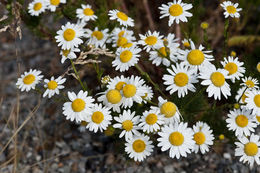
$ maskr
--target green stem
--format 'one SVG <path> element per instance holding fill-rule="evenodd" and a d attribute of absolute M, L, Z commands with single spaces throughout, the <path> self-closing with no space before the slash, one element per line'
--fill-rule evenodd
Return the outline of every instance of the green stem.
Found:
<path fill-rule="evenodd" d="M 209 49 L 208 39 L 207 30 L 205 29 L 203 29 L 203 37 L 206 48 Z"/>
<path fill-rule="evenodd" d="M 228 33 L 229 23 L 229 19 L 228 17 L 225 21 L 224 30 L 224 40 L 225 38 L 224 43 L 224 56 L 227 56 L 227 51 L 228 37 Z"/>
<path fill-rule="evenodd" d="M 198 92 L 187 102 L 183 108 L 183 111 L 194 99 L 204 91 L 205 91 L 206 87 L 204 88 L 203 88 Z"/>
<path fill-rule="evenodd" d="M 79 81 L 80 84 L 84 92 L 85 90 L 86 92 L 86 88 L 85 88 L 83 83 L 82 82 L 80 78 L 77 70 L 76 69 L 74 64 L 72 60 L 70 59 L 71 64 L 73 69 L 78 81 Z"/>
<path fill-rule="evenodd" d="M 246 87 L 239 99 L 238 102 L 238 104 L 241 100 L 244 94 L 248 88 L 249 87 Z"/>
<path fill-rule="evenodd" d="M 150 77 L 148 73 L 144 72 L 138 64 L 135 65 L 135 66 L 137 69 L 141 74 L 143 76 L 149 81 L 160 94 L 165 98 L 167 98 L 167 97 L 160 89 L 158 85 L 159 84 L 154 83 Z"/>
<path fill-rule="evenodd" d="M 152 105 L 157 106 L 159 106 L 157 104 L 149 100 L 145 99 L 142 100 L 144 100 Z"/>

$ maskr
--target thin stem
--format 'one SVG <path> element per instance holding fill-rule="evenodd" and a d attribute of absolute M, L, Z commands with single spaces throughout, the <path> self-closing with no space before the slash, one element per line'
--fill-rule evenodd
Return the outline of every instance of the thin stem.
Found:
<path fill-rule="evenodd" d="M 224 40 L 225 38 L 224 43 L 224 56 L 228 55 L 227 54 L 227 50 L 228 38 L 228 33 L 229 23 L 229 19 L 228 17 L 225 21 L 224 30 Z"/>
<path fill-rule="evenodd" d="M 203 88 L 198 92 L 187 102 L 183 108 L 183 111 L 187 106 L 188 105 L 199 95 L 204 91 L 205 91 L 206 87 Z"/>
<path fill-rule="evenodd" d="M 205 29 L 203 29 L 203 36 L 204 42 L 205 44 L 207 49 L 209 49 L 208 39 L 207 30 Z"/>
<path fill-rule="evenodd" d="M 73 69 L 78 81 L 79 81 L 80 84 L 84 92 L 85 90 L 86 92 L 86 89 L 80 78 L 77 70 L 76 69 L 74 64 L 72 60 L 70 59 L 71 64 Z"/>
<path fill-rule="evenodd" d="M 246 87 L 239 99 L 238 102 L 238 104 L 241 100 L 244 94 L 248 88 L 249 87 Z"/>
<path fill-rule="evenodd" d="M 163 97 L 167 98 L 167 96 L 162 92 L 157 84 L 153 82 L 148 73 L 144 72 L 138 64 L 135 65 L 135 66 L 137 69 L 141 74 L 143 76 L 151 83 L 154 87 Z"/>
<path fill-rule="evenodd" d="M 150 100 L 144 99 L 142 100 L 144 100 L 152 105 L 157 106 L 158 106 L 158 105 Z"/>

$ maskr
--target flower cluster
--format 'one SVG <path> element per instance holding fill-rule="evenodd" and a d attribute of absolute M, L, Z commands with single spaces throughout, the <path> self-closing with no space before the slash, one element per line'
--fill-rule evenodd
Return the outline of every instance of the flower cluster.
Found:
<path fill-rule="evenodd" d="M 217 100 L 226 99 L 231 96 L 231 85 L 238 81 L 242 84 L 236 95 L 237 108 L 230 111 L 226 120 L 228 129 L 235 132 L 238 139 L 235 155 L 240 156 L 240 160 L 249 163 L 251 167 L 255 161 L 258 165 L 260 154 L 259 149 L 260 143 L 259 136 L 253 133 L 260 122 L 260 93 L 257 79 L 244 76 L 246 70 L 243 63 L 235 55 L 224 57 L 220 67 L 216 65 L 212 50 L 208 50 L 201 44 L 196 45 L 190 38 L 181 40 L 172 33 L 164 35 L 156 31 L 148 31 L 144 34 L 140 34 L 138 39 L 134 31 L 128 28 L 134 26 L 134 20 L 125 13 L 115 9 L 107 12 L 111 21 L 116 21 L 122 26 L 115 28 L 111 31 L 107 29 L 91 28 L 87 22 L 91 20 L 95 21 L 97 18 L 91 6 L 82 4 L 80 9 L 76 9 L 77 23 L 67 23 L 60 28 L 55 38 L 60 48 L 61 63 L 70 58 L 72 64 L 78 53 L 82 51 L 80 45 L 86 45 L 103 49 L 110 47 L 114 48 L 114 58 L 111 65 L 117 71 L 124 72 L 134 68 L 147 75 L 138 64 L 141 55 L 148 55 L 151 63 L 166 69 L 166 73 L 162 77 L 163 83 L 170 95 L 176 94 L 179 99 L 183 98 L 190 92 L 198 92 L 198 88 L 205 88 L 208 97 Z M 126 76 L 122 75 L 111 78 L 105 75 L 100 82 L 106 87 L 97 94 L 97 98 L 90 96 L 84 88 L 77 93 L 73 92 L 67 92 L 69 100 L 63 104 L 63 115 L 72 122 L 79 123 L 87 129 L 96 133 L 106 131 L 110 127 L 119 130 L 119 139 L 124 137 L 126 153 L 136 161 L 142 161 L 153 152 L 155 142 L 164 151 L 168 151 L 171 158 L 185 157 L 192 152 L 199 152 L 203 154 L 209 151 L 209 147 L 213 144 L 214 139 L 213 132 L 207 123 L 198 120 L 191 128 L 183 119 L 178 105 L 163 95 L 155 99 L 157 103 L 153 103 L 154 89 L 163 93 L 150 79 L 145 80 L 138 76 Z M 192 9 L 192 4 L 184 3 L 180 0 L 175 0 L 159 7 L 161 18 L 169 17 L 169 26 L 183 22 L 187 22 L 192 15 L 188 10 Z M 22 91 L 34 89 L 43 77 L 39 70 L 31 70 L 22 75 L 16 84 Z M 48 8 L 53 12 L 60 3 L 66 3 L 66 0 L 34 0 L 29 6 L 29 14 L 37 16 Z M 51 97 L 55 94 L 59 94 L 59 90 L 64 88 L 63 83 L 67 80 L 61 76 L 57 78 L 45 79 L 44 84 L 45 91 L 43 96 Z M 221 5 L 225 11 L 225 18 L 230 17 L 238 18 L 240 9 L 238 5 L 226 0 Z M 145 108 L 143 112 L 135 108 L 140 105 Z M 206 23 L 201 27 L 205 30 L 210 26 Z M 147 82 L 151 82 L 153 89 Z M 156 137 L 152 140 L 151 136 Z"/>

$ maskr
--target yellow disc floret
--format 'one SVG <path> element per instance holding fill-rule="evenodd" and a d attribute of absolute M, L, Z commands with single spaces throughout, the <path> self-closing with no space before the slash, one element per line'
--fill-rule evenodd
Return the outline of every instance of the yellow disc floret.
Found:
<path fill-rule="evenodd" d="M 128 43 L 128 42 L 127 38 L 123 37 L 119 37 L 117 41 L 117 45 L 118 47 L 122 47 Z"/>
<path fill-rule="evenodd" d="M 204 144 L 205 140 L 206 140 L 205 136 L 203 132 L 198 132 L 194 134 L 194 141 L 195 141 L 197 145 L 201 145 Z"/>
<path fill-rule="evenodd" d="M 84 110 L 85 106 L 85 101 L 79 98 L 75 99 L 72 103 L 71 106 L 74 112 L 82 112 L 80 111 Z"/>
<path fill-rule="evenodd" d="M 92 16 L 94 13 L 94 11 L 90 8 L 85 8 L 83 11 L 84 15 L 88 16 Z"/>
<path fill-rule="evenodd" d="M 67 41 L 71 41 L 75 38 L 76 32 L 72 29 L 68 28 L 70 29 L 66 29 L 63 34 L 64 39 Z"/>
<path fill-rule="evenodd" d="M 134 151 L 138 153 L 143 152 L 145 150 L 146 146 L 145 142 L 143 140 L 139 139 L 137 140 L 135 140 L 132 145 Z"/>
<path fill-rule="evenodd" d="M 244 151 L 246 155 L 251 156 L 255 156 L 258 152 L 258 146 L 253 142 L 248 142 L 248 143 L 244 145 Z"/>
<path fill-rule="evenodd" d="M 117 12 L 117 17 L 122 20 L 125 21 L 129 20 L 128 19 L 128 17 L 125 13 L 121 12 Z"/>
<path fill-rule="evenodd" d="M 155 45 L 157 42 L 157 37 L 153 36 L 149 36 L 144 39 L 146 40 L 144 40 L 147 45 Z"/>
<path fill-rule="evenodd" d="M 106 97 L 108 101 L 109 102 L 113 104 L 116 104 L 120 102 L 122 97 L 119 91 L 115 89 L 111 89 L 113 90 L 109 90 L 106 95 Z"/>
<path fill-rule="evenodd" d="M 181 16 L 179 15 L 183 14 L 183 9 L 181 5 L 177 4 L 175 4 L 171 5 L 171 7 L 169 8 L 169 12 L 171 16 Z"/>
<path fill-rule="evenodd" d="M 257 116 L 256 114 L 256 119 L 258 122 L 259 124 L 260 122 L 260 116 Z"/>
<path fill-rule="evenodd" d="M 126 98 L 128 98 L 133 97 L 136 93 L 136 87 L 134 85 L 130 84 L 126 84 L 123 88 L 123 93 Z"/>
<path fill-rule="evenodd" d="M 48 87 L 48 89 L 53 90 L 55 90 L 57 88 L 58 84 L 56 81 L 52 80 L 50 81 L 49 81 L 47 85 Z"/>
<path fill-rule="evenodd" d="M 225 69 L 228 71 L 229 71 L 229 75 L 235 74 L 237 72 L 238 68 L 236 64 L 232 62 L 230 62 L 226 64 L 224 68 Z"/>
<path fill-rule="evenodd" d="M 165 47 L 161 47 L 158 51 L 159 52 L 158 55 L 162 58 L 168 57 L 167 56 L 166 48 Z"/>
<path fill-rule="evenodd" d="M 174 78 L 174 82 L 178 87 L 182 87 L 187 85 L 189 79 L 187 74 L 185 73 L 179 72 L 181 73 L 177 73 Z"/>
<path fill-rule="evenodd" d="M 255 85 L 253 81 L 252 80 L 248 80 L 244 83 L 246 84 L 248 88 L 253 88 Z"/>
<path fill-rule="evenodd" d="M 117 83 L 115 87 L 118 91 L 122 90 L 124 85 L 127 83 L 125 82 L 120 81 L 120 82 Z"/>
<path fill-rule="evenodd" d="M 177 108 L 175 104 L 171 102 L 166 102 L 164 103 L 163 103 L 160 109 L 160 112 L 165 115 L 166 118 L 170 118 L 175 115 Z"/>
<path fill-rule="evenodd" d="M 237 125 L 240 127 L 242 127 L 242 128 L 247 126 L 248 124 L 248 118 L 244 115 L 238 115 L 235 120 Z"/>
<path fill-rule="evenodd" d="M 170 134 L 169 139 L 170 143 L 175 146 L 179 146 L 183 144 L 184 140 L 184 136 L 179 132 L 174 132 Z"/>
<path fill-rule="evenodd" d="M 258 94 L 254 96 L 254 101 L 256 106 L 260 108 L 260 94 Z"/>
<path fill-rule="evenodd" d="M 62 53 L 66 58 L 70 52 L 70 49 L 64 49 L 63 48 Z"/>
<path fill-rule="evenodd" d="M 201 65 L 204 61 L 205 57 L 203 53 L 203 52 L 198 49 L 193 49 L 195 50 L 192 50 L 188 53 L 187 58 L 188 62 L 192 65 Z"/>
<path fill-rule="evenodd" d="M 39 3 L 35 3 L 33 8 L 35 11 L 39 11 L 42 7 L 42 3 L 38 2 Z"/>
<path fill-rule="evenodd" d="M 230 5 L 226 7 L 228 13 L 231 14 L 235 14 L 237 10 L 236 9 L 234 6 Z"/>
<path fill-rule="evenodd" d="M 158 119 L 157 115 L 153 113 L 149 113 L 151 114 L 148 114 L 145 120 L 148 125 L 152 125 L 156 123 Z"/>
<path fill-rule="evenodd" d="M 100 124 L 104 119 L 104 114 L 101 112 L 99 111 L 97 111 L 93 113 L 91 117 L 92 121 L 97 124 Z"/>
<path fill-rule="evenodd" d="M 94 32 L 90 35 L 93 37 L 96 37 L 97 40 L 102 40 L 104 36 L 102 32 L 100 31 L 92 31 Z"/>
<path fill-rule="evenodd" d="M 124 128 L 127 132 L 128 131 L 132 130 L 133 126 L 133 122 L 130 120 L 125 120 L 122 124 L 123 130 Z"/>
<path fill-rule="evenodd" d="M 124 50 L 120 55 L 120 61 L 124 63 L 126 63 L 132 59 L 133 53 L 132 52 L 128 50 Z"/>
<path fill-rule="evenodd" d="M 56 6 L 58 6 L 60 4 L 60 0 L 50 0 L 50 4 Z"/>
<path fill-rule="evenodd" d="M 35 80 L 35 76 L 32 74 L 28 74 L 30 75 L 25 76 L 23 80 L 23 83 L 27 85 L 28 85 L 32 84 Z"/>
<path fill-rule="evenodd" d="M 211 80 L 213 84 L 217 87 L 219 87 L 223 86 L 225 82 L 225 78 L 223 74 L 219 72 L 213 72 L 210 77 Z"/>

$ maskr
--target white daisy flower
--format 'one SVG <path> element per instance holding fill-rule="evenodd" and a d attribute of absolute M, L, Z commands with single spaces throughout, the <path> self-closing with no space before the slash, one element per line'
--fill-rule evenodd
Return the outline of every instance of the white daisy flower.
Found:
<path fill-rule="evenodd" d="M 208 97 L 210 97 L 214 96 L 215 101 L 216 100 L 221 99 L 221 93 L 223 94 L 226 99 L 229 96 L 231 96 L 231 90 L 228 83 L 227 84 L 226 79 L 228 79 L 228 71 L 227 71 L 224 69 L 215 69 L 217 68 L 213 65 L 209 65 L 204 67 L 203 67 L 200 72 L 199 78 L 203 79 L 203 82 L 202 80 L 201 85 L 208 85 L 208 87 L 206 91 L 208 92 Z"/>
<path fill-rule="evenodd" d="M 260 112 L 260 91 L 258 90 L 250 90 L 249 90 L 247 95 L 246 93 L 247 98 L 245 99 L 246 105 L 246 107 L 251 110 L 252 110 L 252 114 L 258 114 L 259 116 Z"/>
<path fill-rule="evenodd" d="M 244 163 L 247 162 L 248 162 L 251 168 L 253 167 L 255 161 L 258 164 L 256 165 L 260 165 L 260 159 L 259 161 L 260 155 L 260 150 L 259 146 L 260 146 L 259 136 L 257 135 L 252 134 L 250 137 L 251 138 L 248 138 L 244 136 L 240 138 L 239 137 L 239 142 L 235 142 L 235 143 L 237 146 L 237 148 L 235 150 L 235 156 L 239 156 L 240 158 L 240 160 L 239 161 Z"/>
<path fill-rule="evenodd" d="M 164 85 L 169 86 L 165 89 L 168 91 L 169 89 L 170 93 L 171 94 L 172 94 L 177 91 L 178 91 L 178 97 L 183 97 L 188 94 L 188 90 L 189 90 L 195 93 L 196 89 L 193 84 L 198 82 L 197 77 L 197 75 L 194 70 L 195 69 L 189 68 L 182 63 L 180 64 L 176 64 L 176 66 L 172 65 L 172 70 L 168 68 L 167 67 L 167 71 L 171 74 L 170 75 L 166 74 L 163 76 L 164 84 Z"/>
<path fill-rule="evenodd" d="M 150 56 L 149 54 L 149 60 L 152 61 L 152 64 L 156 64 L 154 65 L 159 66 L 161 64 L 165 65 L 166 67 L 170 66 L 171 63 L 169 59 L 168 58 L 169 54 L 168 56 L 167 50 L 169 52 L 171 51 L 170 48 L 164 46 L 158 49 L 159 50 L 151 51 L 149 52 Z"/>
<path fill-rule="evenodd" d="M 115 67 L 115 70 L 120 70 L 118 71 L 123 72 L 128 71 L 129 67 L 135 66 L 135 64 L 137 64 L 139 60 L 140 55 L 139 54 L 141 51 L 141 49 L 137 47 L 132 47 L 128 48 L 121 48 L 117 49 L 116 53 L 116 57 L 115 58 L 112 62 L 112 66 Z"/>
<path fill-rule="evenodd" d="M 245 63 L 241 62 L 239 62 L 237 57 L 234 59 L 233 57 L 229 56 L 227 60 L 227 58 L 224 58 L 224 61 L 221 61 L 221 65 L 222 64 L 224 69 L 228 71 L 229 73 L 228 75 L 233 83 L 234 83 L 236 79 L 239 80 L 241 76 L 242 77 L 243 77 L 245 72 L 245 68 L 241 66 Z"/>
<path fill-rule="evenodd" d="M 147 101 L 151 101 L 153 97 L 154 94 L 152 88 L 149 86 L 144 84 L 143 87 L 145 91 L 144 92 L 144 96 L 141 96 L 143 100 L 143 101 L 146 105 Z"/>
<path fill-rule="evenodd" d="M 102 92 L 97 95 L 102 95 L 100 96 L 99 96 L 97 100 L 100 102 L 103 102 L 104 105 L 110 109 L 112 108 L 113 110 L 114 111 L 119 113 L 120 111 L 120 107 L 122 103 L 123 99 L 122 98 L 121 92 L 116 89 L 108 89 L 104 92 Z"/>
<path fill-rule="evenodd" d="M 83 22 L 87 22 L 91 20 L 95 20 L 98 18 L 96 17 L 98 16 L 94 15 L 94 11 L 92 9 L 91 5 L 87 4 L 88 5 L 81 4 L 81 8 L 80 8 L 76 10 L 77 18 L 79 19 Z"/>
<path fill-rule="evenodd" d="M 183 39 L 182 41 L 182 45 L 183 45 L 185 49 L 189 49 L 190 47 L 190 45 L 191 39 L 187 40 L 189 39 Z"/>
<path fill-rule="evenodd" d="M 124 135 L 126 141 L 132 139 L 134 135 L 140 135 L 140 134 L 137 130 L 140 128 L 137 125 L 139 121 L 140 116 L 135 116 L 135 112 L 132 112 L 131 114 L 131 110 L 124 110 L 122 115 L 121 113 L 119 116 L 120 117 L 114 117 L 114 120 L 118 122 L 113 125 L 114 128 L 118 128 L 124 130 L 120 133 L 119 138 L 122 138 Z"/>
<path fill-rule="evenodd" d="M 109 10 L 108 16 L 109 14 L 110 18 L 108 19 L 112 20 L 116 20 L 121 24 L 119 25 L 129 26 L 133 27 L 134 25 L 134 20 L 126 15 L 126 14 L 118 10 L 114 9 L 115 10 Z"/>
<path fill-rule="evenodd" d="M 163 47 L 163 39 L 162 41 L 163 36 L 158 35 L 161 33 L 154 31 L 153 33 L 149 30 L 145 35 L 139 34 L 139 36 L 141 40 L 138 41 L 138 44 L 140 44 L 144 46 L 144 51 L 145 49 L 148 53 L 150 50 L 151 49 L 160 49 L 158 48 Z"/>
<path fill-rule="evenodd" d="M 35 89 L 35 86 L 40 82 L 43 77 L 44 76 L 39 74 L 41 74 L 41 71 L 34 69 L 35 70 L 30 69 L 28 72 L 24 72 L 24 74 L 22 74 L 20 78 L 19 77 L 16 83 L 16 84 L 21 91 L 25 91 L 24 90 L 27 92 L 32 89 Z"/>
<path fill-rule="evenodd" d="M 125 144 L 125 150 L 129 156 L 129 157 L 134 159 L 134 160 L 139 162 L 143 161 L 146 157 L 151 155 L 152 150 L 153 152 L 154 145 L 153 147 L 152 142 L 148 136 L 142 134 L 140 135 L 134 135 L 132 139 L 128 140 Z"/>
<path fill-rule="evenodd" d="M 230 130 L 235 131 L 235 135 L 239 137 L 244 136 L 242 135 L 249 136 L 252 132 L 256 131 L 253 129 L 257 126 L 250 117 L 251 111 L 244 108 L 240 109 L 233 109 L 235 110 L 229 112 L 228 117 L 226 120 L 227 124 L 227 126 L 229 129 Z"/>
<path fill-rule="evenodd" d="M 109 125 L 110 123 L 111 125 L 112 118 L 110 110 L 106 107 L 102 107 L 102 104 L 96 104 L 92 107 L 91 112 L 91 114 L 90 115 L 86 117 L 86 122 L 88 122 L 86 128 L 96 133 L 99 129 L 101 133 L 104 129 L 105 131 Z"/>
<path fill-rule="evenodd" d="M 168 25 L 171 26 L 174 22 L 175 21 L 178 25 L 180 21 L 184 22 L 188 22 L 187 17 L 191 17 L 193 15 L 186 10 L 190 10 L 193 7 L 192 4 L 182 3 L 182 0 L 177 0 L 179 1 L 174 0 L 173 2 L 168 2 L 168 4 L 162 4 L 162 6 L 158 8 L 161 10 L 160 13 L 161 14 L 160 19 L 169 16 L 169 20 Z"/>
<path fill-rule="evenodd" d="M 70 101 L 63 104 L 63 113 L 67 120 L 74 121 L 75 119 L 76 123 L 78 123 L 84 120 L 85 121 L 88 115 L 89 116 L 91 113 L 93 105 L 94 107 L 93 101 L 94 103 L 94 99 L 90 96 L 86 96 L 88 95 L 88 92 L 87 91 L 83 92 L 82 89 L 77 95 L 73 92 L 68 92 L 68 97 Z"/>
<path fill-rule="evenodd" d="M 143 112 L 143 116 L 141 116 L 140 123 L 138 125 L 143 131 L 144 132 L 151 133 L 159 131 L 162 125 L 165 123 L 163 115 L 160 114 L 160 109 L 159 109 L 156 107 L 151 107 L 149 111 L 147 111 Z"/>
<path fill-rule="evenodd" d="M 111 46 L 116 47 L 129 47 L 129 43 L 130 44 L 136 40 L 136 38 L 134 36 L 134 32 L 123 27 L 124 28 L 117 28 L 117 27 L 112 31 L 111 36 L 111 38 L 114 44 Z"/>
<path fill-rule="evenodd" d="M 230 1 L 225 1 L 221 4 L 220 4 L 223 8 L 226 11 L 224 12 L 225 18 L 228 18 L 229 16 L 233 18 L 239 18 L 240 16 L 240 14 L 238 12 L 242 10 L 241 8 L 237 8 L 239 4 L 237 3 L 233 3 Z"/>
<path fill-rule="evenodd" d="M 75 53 L 76 52 L 80 52 L 80 49 L 76 48 L 72 48 L 70 49 L 61 49 L 60 52 L 61 57 L 62 55 L 61 63 L 64 63 L 66 59 L 76 59 L 77 57 Z"/>
<path fill-rule="evenodd" d="M 198 121 L 193 127 L 194 136 L 193 134 L 193 136 L 195 143 L 194 149 L 195 153 L 199 153 L 197 152 L 200 150 L 202 154 L 203 154 L 209 151 L 209 145 L 213 145 L 214 136 L 213 136 L 212 132 L 213 132 L 210 128 L 206 123 Z"/>
<path fill-rule="evenodd" d="M 256 115 L 253 117 L 253 121 L 258 125 L 260 125 L 260 115 Z"/>
<path fill-rule="evenodd" d="M 115 77 L 108 82 L 107 88 L 110 89 L 115 89 L 119 91 L 120 91 L 122 90 L 124 85 L 128 83 L 126 82 L 130 79 L 128 77 L 124 77 L 122 74 L 120 77 L 118 76 Z"/>
<path fill-rule="evenodd" d="M 158 98 L 158 103 L 159 101 L 158 105 L 160 109 L 160 113 L 163 115 L 164 115 L 166 124 L 170 124 L 179 123 L 180 121 L 180 114 L 178 109 L 176 105 L 172 102 L 162 98 L 160 95 Z"/>
<path fill-rule="evenodd" d="M 100 30 L 96 27 L 95 27 L 94 31 L 89 30 L 91 29 L 86 29 L 86 37 L 89 38 L 88 43 L 89 44 L 96 46 L 94 47 L 106 48 L 106 42 L 108 38 L 109 34 L 108 36 L 108 32 L 109 30 L 108 29 Z"/>
<path fill-rule="evenodd" d="M 121 91 L 123 95 L 122 103 L 124 108 L 131 107 L 132 107 L 133 103 L 134 102 L 141 103 L 142 101 L 142 96 L 146 95 L 145 94 L 145 88 L 143 86 L 144 82 L 145 84 L 144 80 L 137 76 L 135 78 L 133 75 L 128 79 L 127 84 L 124 85 L 122 91 Z"/>
<path fill-rule="evenodd" d="M 57 95 L 59 94 L 59 90 L 64 88 L 64 86 L 62 85 L 66 80 L 66 78 L 63 78 L 60 76 L 56 79 L 52 76 L 50 80 L 46 79 L 44 81 L 46 84 L 44 86 L 46 89 L 43 95 L 43 97 L 47 96 L 48 94 L 48 98 L 50 98 L 54 95 L 57 94 Z"/>
<path fill-rule="evenodd" d="M 39 16 L 39 14 L 43 13 L 46 9 L 46 1 L 44 0 L 35 0 L 28 5 L 28 8 L 30 15 L 35 16 Z"/>
<path fill-rule="evenodd" d="M 243 83 L 239 84 L 246 87 L 250 89 L 259 89 L 258 83 L 259 84 L 258 80 L 256 78 L 252 78 L 251 76 L 243 78 L 242 79 Z"/>
<path fill-rule="evenodd" d="M 55 10 L 56 12 L 56 8 L 62 3 L 65 4 L 66 2 L 66 0 L 46 0 L 47 2 L 47 8 L 51 10 L 50 11 L 54 12 Z"/>
<path fill-rule="evenodd" d="M 55 36 L 56 42 L 58 42 L 58 46 L 61 46 L 62 49 L 66 49 L 68 50 L 78 46 L 84 42 L 81 39 L 81 38 L 84 34 L 84 29 L 79 25 L 73 24 L 69 22 L 65 25 L 62 25 L 61 30 L 57 31 L 57 36 Z"/>
<path fill-rule="evenodd" d="M 187 123 L 186 123 L 180 122 L 182 123 L 169 124 L 169 126 L 163 126 L 161 132 L 158 132 L 158 133 L 160 137 L 157 139 L 159 143 L 158 142 L 158 147 L 161 147 L 161 150 L 164 151 L 169 150 L 169 155 L 171 158 L 175 158 L 175 156 L 178 160 L 181 156 L 183 157 L 187 157 L 187 153 L 191 153 L 195 144 L 195 140 L 194 142 L 193 137 L 194 134 L 192 129 L 187 127 Z"/>
<path fill-rule="evenodd" d="M 190 67 L 197 69 L 195 70 L 200 70 L 200 68 L 206 65 L 209 65 L 211 60 L 212 62 L 214 59 L 212 55 L 210 55 L 208 54 L 213 52 L 211 51 L 205 51 L 203 46 L 201 44 L 197 50 L 193 42 L 193 41 L 190 40 L 190 42 L 191 50 L 185 49 L 187 50 L 183 50 L 179 49 L 179 53 L 180 53 L 179 59 L 183 61 L 184 63 L 184 65 L 186 65 Z"/>

